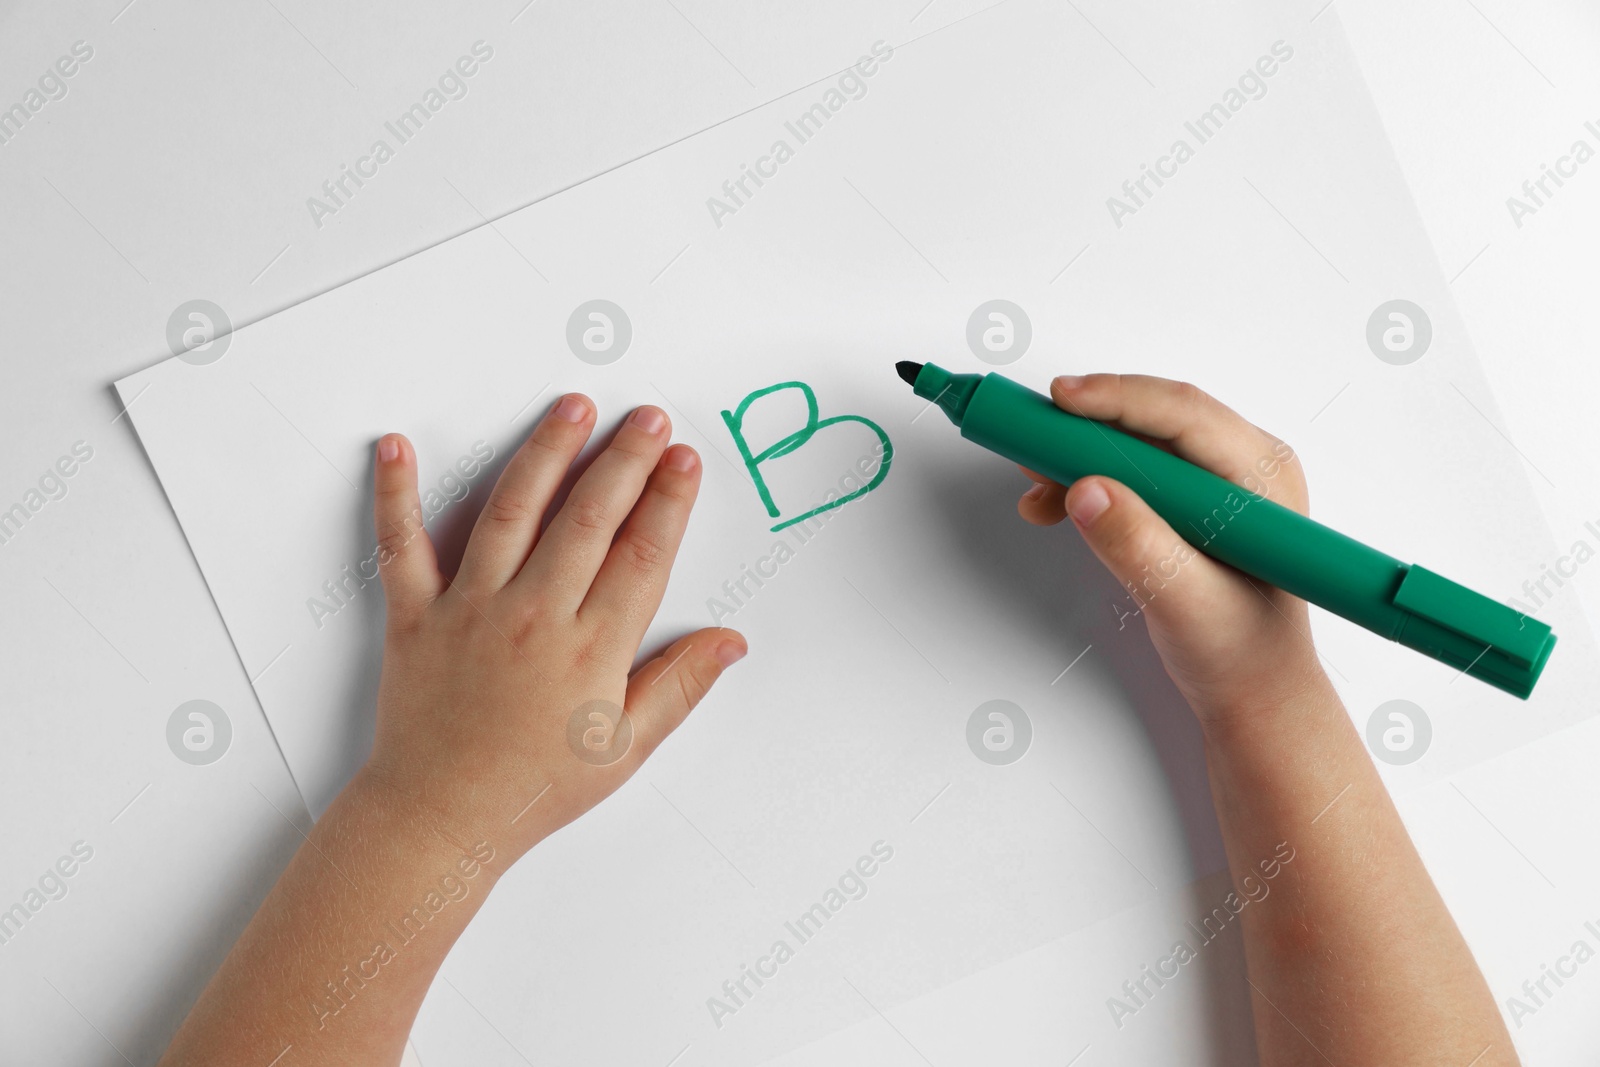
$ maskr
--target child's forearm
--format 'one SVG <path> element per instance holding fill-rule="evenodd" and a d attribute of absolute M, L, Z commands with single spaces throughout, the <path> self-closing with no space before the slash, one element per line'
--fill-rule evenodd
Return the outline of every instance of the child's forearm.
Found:
<path fill-rule="evenodd" d="M 1487 985 L 1424 867 L 1354 727 L 1332 687 L 1319 674 L 1295 691 L 1240 714 L 1221 715 L 1206 727 L 1206 746 L 1213 793 L 1236 886 L 1248 902 L 1241 914 L 1261 1061 L 1264 1065 L 1345 1063 L 1514 1065 L 1519 1062 Z"/>
<path fill-rule="evenodd" d="M 163 1067 L 288 1064 L 391 1065 L 398 1062 L 415 1014 L 445 956 L 503 870 L 494 841 L 444 825 L 413 802 L 402 799 L 363 773 L 348 786 L 314 828 L 209 985 L 160 1063 Z"/>

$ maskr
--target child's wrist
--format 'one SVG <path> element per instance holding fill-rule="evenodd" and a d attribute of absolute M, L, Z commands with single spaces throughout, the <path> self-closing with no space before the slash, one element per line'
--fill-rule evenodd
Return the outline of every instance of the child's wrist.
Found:
<path fill-rule="evenodd" d="M 1208 747 L 1230 747 L 1252 743 L 1264 733 L 1285 727 L 1291 730 L 1299 729 L 1333 715 L 1342 717 L 1345 713 L 1331 680 L 1314 659 L 1307 663 L 1288 665 L 1224 691 L 1190 699 L 1199 720 Z"/>
<path fill-rule="evenodd" d="M 417 862 L 466 868 L 459 873 L 491 887 L 517 856 L 506 841 L 495 841 L 483 828 L 431 805 L 424 798 L 399 787 L 386 776 L 368 764 L 353 778 L 339 798 L 340 805 L 348 804 L 351 817 L 362 827 L 383 836 L 396 853 Z"/>

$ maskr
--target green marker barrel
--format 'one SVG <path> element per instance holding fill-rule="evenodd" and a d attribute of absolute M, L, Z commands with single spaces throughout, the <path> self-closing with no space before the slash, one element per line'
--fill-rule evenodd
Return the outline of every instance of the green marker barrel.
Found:
<path fill-rule="evenodd" d="M 905 362 L 896 367 L 918 395 L 937 404 L 969 440 L 1067 486 L 1089 474 L 1113 478 L 1136 492 L 1193 547 L 1216 559 L 1368 629 L 1524 699 L 1530 695 L 1557 640 L 1549 626 L 1420 566 L 1408 565 L 1262 496 L 1108 425 L 1061 411 L 1051 399 L 998 374 L 954 374 L 934 365 Z"/>

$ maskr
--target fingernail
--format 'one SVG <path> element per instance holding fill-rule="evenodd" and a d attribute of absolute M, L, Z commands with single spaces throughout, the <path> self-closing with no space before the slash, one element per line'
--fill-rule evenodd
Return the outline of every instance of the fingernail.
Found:
<path fill-rule="evenodd" d="M 677 445 L 668 450 L 665 457 L 665 466 L 676 471 L 687 472 L 695 468 L 697 460 L 695 452 L 687 446 Z"/>
<path fill-rule="evenodd" d="M 665 425 L 666 421 L 664 414 L 656 408 L 638 408 L 633 414 L 630 421 L 644 431 L 653 435 L 659 433 Z"/>
<path fill-rule="evenodd" d="M 377 454 L 380 462 L 393 462 L 399 457 L 400 449 L 398 440 L 390 436 L 386 436 L 379 440 L 377 448 Z"/>
<path fill-rule="evenodd" d="M 1090 483 L 1081 490 L 1074 494 L 1069 509 L 1072 519 L 1079 525 L 1086 526 L 1092 523 L 1110 507 L 1110 499 L 1104 487 L 1098 481 Z"/>
<path fill-rule="evenodd" d="M 715 653 L 715 657 L 722 668 L 726 668 L 739 661 L 746 655 L 747 649 L 734 641 L 729 640 L 721 642 Z"/>
<path fill-rule="evenodd" d="M 1080 375 L 1061 375 L 1054 379 L 1055 384 L 1069 390 L 1081 387 L 1085 381 L 1085 377 Z"/>
<path fill-rule="evenodd" d="M 1036 483 L 1023 494 L 1023 499 L 1031 501 L 1039 499 L 1044 493 L 1047 487 L 1046 483 Z"/>
<path fill-rule="evenodd" d="M 552 413 L 555 418 L 573 423 L 581 422 L 587 414 L 587 407 L 584 402 L 573 396 L 569 395 L 563 397 L 554 409 Z"/>

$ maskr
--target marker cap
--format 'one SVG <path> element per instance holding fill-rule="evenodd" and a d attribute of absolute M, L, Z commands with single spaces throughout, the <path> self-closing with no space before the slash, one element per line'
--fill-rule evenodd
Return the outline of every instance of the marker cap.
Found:
<path fill-rule="evenodd" d="M 1394 596 L 1393 605 L 1408 614 L 1393 638 L 1525 699 L 1529 696 L 1558 639 L 1548 625 L 1417 565 L 1410 565 Z"/>

